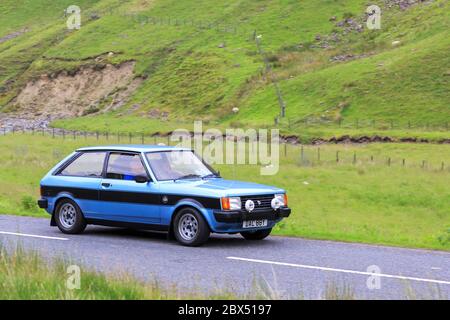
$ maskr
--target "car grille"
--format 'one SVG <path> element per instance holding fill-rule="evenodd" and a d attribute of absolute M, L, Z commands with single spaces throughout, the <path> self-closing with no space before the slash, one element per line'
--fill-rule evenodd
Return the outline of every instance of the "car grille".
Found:
<path fill-rule="evenodd" d="M 251 200 L 255 203 L 255 208 L 253 212 L 262 211 L 269 209 L 272 209 L 271 204 L 272 198 L 273 200 L 274 196 L 275 195 L 271 194 L 270 195 L 266 195 L 248 196 L 241 196 L 241 201 L 242 205 L 241 209 L 245 210 L 245 204 L 247 200 Z"/>

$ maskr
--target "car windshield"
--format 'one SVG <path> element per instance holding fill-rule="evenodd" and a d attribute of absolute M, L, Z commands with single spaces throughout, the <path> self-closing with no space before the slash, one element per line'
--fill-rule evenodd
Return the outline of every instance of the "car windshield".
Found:
<path fill-rule="evenodd" d="M 172 180 L 209 177 L 216 174 L 206 165 L 191 151 L 165 151 L 163 152 L 155 152 L 147 153 L 146 156 L 152 170 L 158 180 Z"/>

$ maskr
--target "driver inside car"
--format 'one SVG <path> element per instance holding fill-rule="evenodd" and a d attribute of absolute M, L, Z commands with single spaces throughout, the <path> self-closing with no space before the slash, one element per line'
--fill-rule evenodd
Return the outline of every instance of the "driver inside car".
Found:
<path fill-rule="evenodd" d="M 123 174 L 123 180 L 132 181 L 134 181 L 137 176 L 147 176 L 146 172 L 145 171 L 139 158 L 140 157 L 133 156 L 128 163 L 128 167 L 127 174 Z"/>

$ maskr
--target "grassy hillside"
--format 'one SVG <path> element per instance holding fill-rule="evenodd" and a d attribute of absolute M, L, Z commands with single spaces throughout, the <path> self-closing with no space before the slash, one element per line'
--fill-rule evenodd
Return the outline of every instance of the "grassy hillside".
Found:
<path fill-rule="evenodd" d="M 277 78 L 287 106 L 287 118 L 281 121 L 280 128 L 298 134 L 304 122 L 371 121 L 421 124 L 444 125 L 450 118 L 450 71 L 449 2 L 445 0 L 416 4 L 402 11 L 395 4 L 390 8 L 378 0 L 383 11 L 382 30 L 355 31 L 355 26 L 362 23 L 367 2 L 360 0 L 345 1 L 335 0 L 306 1 L 298 0 L 268 1 L 156 0 L 152 1 L 138 0 L 125 1 L 105 0 L 76 2 L 82 9 L 82 28 L 77 31 L 66 31 L 63 13 L 69 1 L 24 1 L 19 5 L 17 1 L 7 0 L 0 5 L 0 37 L 27 28 L 27 32 L 0 44 L 0 104 L 4 111 L 21 111 L 14 99 L 27 82 L 44 74 L 56 75 L 62 70 L 76 71 L 82 65 L 100 66 L 108 63 L 119 64 L 125 61 L 135 60 L 135 76 L 143 79 L 140 85 L 116 111 L 101 114 L 108 100 L 98 103 L 99 112 L 78 119 L 58 122 L 58 126 L 95 130 L 105 123 L 112 130 L 120 129 L 123 119 L 149 120 L 148 126 L 162 118 L 169 121 L 168 127 L 176 126 L 177 122 L 201 118 L 222 125 L 272 125 L 280 110 L 270 78 Z M 261 44 L 273 69 L 271 73 L 264 73 L 263 57 L 257 51 L 254 35 L 262 35 Z M 240 107 L 239 114 L 232 114 L 231 108 Z"/>

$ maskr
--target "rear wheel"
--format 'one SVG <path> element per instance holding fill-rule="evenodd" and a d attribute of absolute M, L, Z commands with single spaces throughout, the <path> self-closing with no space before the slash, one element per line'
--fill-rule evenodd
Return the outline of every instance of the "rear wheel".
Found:
<path fill-rule="evenodd" d="M 247 240 L 262 240 L 268 236 L 269 236 L 272 230 L 273 229 L 266 229 L 262 230 L 252 231 L 241 232 L 241 235 Z"/>
<path fill-rule="evenodd" d="M 192 208 L 185 208 L 180 210 L 174 220 L 174 225 L 173 229 L 175 237 L 180 243 L 186 246 L 197 246 L 201 245 L 207 241 L 211 232 L 207 223 L 203 217 L 196 209 Z"/>
<path fill-rule="evenodd" d="M 62 199 L 58 204 L 55 211 L 55 221 L 60 231 L 64 233 L 71 234 L 75 234 L 83 232 L 87 225 L 82 213 L 80 209 L 77 204 L 73 201 L 69 199 Z"/>

